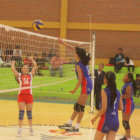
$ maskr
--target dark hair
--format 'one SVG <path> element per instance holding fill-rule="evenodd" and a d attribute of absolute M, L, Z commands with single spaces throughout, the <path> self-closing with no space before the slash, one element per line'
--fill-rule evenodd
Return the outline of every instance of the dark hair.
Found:
<path fill-rule="evenodd" d="M 134 80 L 133 74 L 131 73 L 126 74 L 129 76 L 127 77 L 131 80 L 129 82 L 133 83 L 132 84 L 133 90 L 135 90 L 136 86 L 135 88 L 136 84 Z M 134 94 L 135 96 L 135 92 L 133 92 Z"/>
<path fill-rule="evenodd" d="M 140 77 L 140 74 L 136 74 L 136 77 Z"/>
<path fill-rule="evenodd" d="M 118 48 L 118 50 L 123 51 L 123 49 L 122 48 Z"/>
<path fill-rule="evenodd" d="M 42 57 L 46 57 L 46 52 L 42 52 Z"/>
<path fill-rule="evenodd" d="M 104 66 L 104 63 L 103 63 L 98 64 Z"/>
<path fill-rule="evenodd" d="M 76 49 L 76 54 L 80 57 L 82 64 L 86 66 L 86 64 L 87 66 L 90 60 L 90 54 L 86 55 L 86 51 L 83 49 L 78 47 L 74 48 Z"/>
<path fill-rule="evenodd" d="M 129 76 L 127 77 L 131 80 L 128 82 L 133 82 L 134 81 L 133 74 L 131 73 L 126 74 Z"/>
<path fill-rule="evenodd" d="M 30 57 L 32 55 L 29 53 L 28 52 L 26 57 Z"/>
<path fill-rule="evenodd" d="M 21 67 L 22 69 L 24 66 L 28 66 L 29 68 L 29 65 L 27 64 L 22 64 Z"/>
<path fill-rule="evenodd" d="M 129 57 L 125 57 L 125 59 L 127 63 L 128 65 L 130 61 L 130 58 Z"/>
<path fill-rule="evenodd" d="M 16 44 L 15 49 L 20 49 L 20 47 L 21 46 L 17 45 Z"/>
<path fill-rule="evenodd" d="M 114 104 L 114 102 L 117 96 L 117 92 L 116 81 L 115 82 L 116 78 L 115 73 L 111 71 L 105 73 L 105 78 L 107 79 L 108 83 L 107 87 L 111 90 L 110 98 L 110 102 L 112 108 Z"/>

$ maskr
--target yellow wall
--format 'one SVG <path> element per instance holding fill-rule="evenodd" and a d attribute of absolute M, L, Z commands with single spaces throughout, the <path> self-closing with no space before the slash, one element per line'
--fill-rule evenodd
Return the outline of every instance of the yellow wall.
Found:
<path fill-rule="evenodd" d="M 89 23 L 85 23 L 69 22 L 67 24 L 66 17 L 66 11 L 64 15 L 63 13 L 61 16 L 62 17 L 60 22 L 49 22 L 43 21 L 44 25 L 43 28 L 49 28 L 60 29 L 60 33 L 61 37 L 64 36 L 63 38 L 66 38 L 67 29 L 78 29 L 89 30 Z M 100 30 L 117 31 L 138 31 L 139 33 L 140 29 L 140 24 L 113 24 L 97 23 L 92 23 L 91 25 L 91 29 L 94 30 Z M 13 27 L 24 28 L 24 27 L 27 28 L 32 28 L 32 21 L 10 21 L 0 20 L 0 24 L 3 24 L 8 25 Z M 64 9 L 65 11 L 67 10 L 65 9 Z"/>
<path fill-rule="evenodd" d="M 67 36 L 67 29 L 78 29 L 89 30 L 89 23 L 83 23 L 71 22 L 67 22 L 67 18 L 68 4 L 68 0 L 61 0 L 61 11 L 60 22 L 49 22 L 43 21 L 44 23 L 44 28 L 60 29 L 60 37 L 62 38 L 66 38 Z M 92 23 L 91 26 L 91 30 L 100 30 L 117 31 L 140 31 L 140 24 L 116 24 L 98 23 Z M 0 24 L 3 24 L 8 25 L 13 27 L 24 28 L 32 28 L 32 21 L 8 21 L 0 20 Z M 100 63 L 101 62 L 105 62 L 103 63 L 107 64 L 109 60 L 107 59 L 102 59 L 98 58 L 100 59 L 96 59 L 96 64 Z M 61 56 L 65 57 L 65 47 L 61 45 L 60 48 L 60 52 Z M 140 66 L 140 60 L 136 60 L 134 61 L 136 65 L 136 66 Z"/>

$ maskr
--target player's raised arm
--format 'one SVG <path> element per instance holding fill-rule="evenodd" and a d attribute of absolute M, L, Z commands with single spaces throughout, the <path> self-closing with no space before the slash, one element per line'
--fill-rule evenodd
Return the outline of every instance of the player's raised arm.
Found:
<path fill-rule="evenodd" d="M 75 52 L 75 47 L 65 42 L 60 38 L 58 40 L 59 43 L 65 46 L 70 48 L 71 50 Z"/>
<path fill-rule="evenodd" d="M 35 60 L 31 57 L 29 57 L 29 61 L 30 59 L 33 65 L 33 66 L 31 73 L 33 77 L 34 76 L 37 68 L 37 64 Z"/>
<path fill-rule="evenodd" d="M 11 68 L 15 76 L 18 77 L 19 75 L 20 74 L 16 71 L 15 66 L 15 61 L 12 61 L 12 63 Z"/>

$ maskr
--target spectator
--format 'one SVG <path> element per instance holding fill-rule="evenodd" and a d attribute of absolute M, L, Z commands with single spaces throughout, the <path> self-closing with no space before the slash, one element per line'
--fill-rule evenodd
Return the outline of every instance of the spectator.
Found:
<path fill-rule="evenodd" d="M 9 56 L 13 56 L 13 50 L 11 46 L 7 46 L 6 51 L 6 56 L 9 55 Z"/>
<path fill-rule="evenodd" d="M 96 103 L 96 109 L 99 110 L 100 108 L 101 96 L 101 92 L 102 84 L 104 84 L 104 78 L 105 72 L 103 71 L 104 67 L 104 64 L 101 63 L 101 65 L 100 63 L 97 70 L 95 70 L 95 75 L 94 73 L 95 77 L 94 90 L 95 99 Z"/>
<path fill-rule="evenodd" d="M 7 56 L 7 58 L 3 66 L 4 67 L 11 67 L 11 58 L 12 60 L 11 56 Z"/>
<path fill-rule="evenodd" d="M 40 71 L 42 63 L 41 62 L 41 58 L 39 58 L 38 54 L 35 53 L 35 57 L 34 58 L 36 62 L 38 67 L 36 71 L 36 74 L 39 76 L 43 76 L 43 75 Z"/>
<path fill-rule="evenodd" d="M 13 52 L 13 56 L 17 57 L 22 56 L 22 50 L 21 50 L 19 45 L 16 45 L 16 46 Z"/>
<path fill-rule="evenodd" d="M 46 57 L 46 52 L 42 52 L 42 58 L 40 59 L 41 67 L 42 68 L 44 68 L 47 61 L 46 59 L 47 55 Z"/>
<path fill-rule="evenodd" d="M 135 80 L 133 85 L 134 87 L 134 95 L 136 96 L 137 91 L 138 93 L 138 97 L 140 97 L 140 74 L 136 74 L 136 80 Z"/>
<path fill-rule="evenodd" d="M 59 76 L 62 77 L 63 77 L 63 68 L 64 60 L 58 55 L 60 54 L 56 54 L 56 56 L 54 56 L 51 60 L 50 68 L 51 76 L 55 76 L 55 71 L 59 71 Z"/>
<path fill-rule="evenodd" d="M 2 46 L 0 46 L 0 53 L 1 61 L 0 59 L 1 63 L 2 65 L 2 61 L 4 60 L 4 52 Z"/>
<path fill-rule="evenodd" d="M 3 67 L 5 63 L 4 62 L 1 56 L 0 57 L 0 67 Z"/>
<path fill-rule="evenodd" d="M 14 50 L 13 53 L 13 58 L 16 62 L 16 70 L 20 73 L 21 73 L 22 61 L 22 50 L 21 50 L 19 45 L 17 45 Z"/>
<path fill-rule="evenodd" d="M 47 60 L 50 64 L 51 59 L 56 55 L 56 53 L 52 47 L 50 51 L 50 53 L 49 51 L 47 58 Z"/>
<path fill-rule="evenodd" d="M 128 68 L 129 73 L 130 71 L 131 66 L 132 68 L 132 73 L 134 73 L 135 66 L 134 63 L 130 58 L 126 57 L 125 60 L 126 63 L 125 64 Z"/>
<path fill-rule="evenodd" d="M 3 57 L 4 56 L 4 52 L 3 51 L 2 46 L 0 46 L 0 56 Z"/>
<path fill-rule="evenodd" d="M 120 71 L 118 70 L 122 70 L 121 69 L 124 65 L 125 60 L 124 57 L 123 53 L 121 52 L 123 51 L 122 48 L 119 48 L 118 50 L 118 54 L 115 55 L 115 72 L 118 73 Z"/>
<path fill-rule="evenodd" d="M 10 49 L 7 49 L 6 60 L 4 57 L 4 53 L 2 48 L 0 45 L 0 67 L 10 67 L 11 65 L 12 51 L 11 46 Z M 7 46 L 7 48 L 8 48 L 8 47 Z"/>

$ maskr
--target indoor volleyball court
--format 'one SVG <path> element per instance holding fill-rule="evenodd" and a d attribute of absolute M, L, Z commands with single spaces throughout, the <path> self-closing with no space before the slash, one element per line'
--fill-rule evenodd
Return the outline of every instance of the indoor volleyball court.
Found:
<path fill-rule="evenodd" d="M 55 49 L 58 54 L 60 48 L 61 55 L 67 55 L 67 60 L 65 60 L 63 67 L 63 76 L 61 77 L 59 72 L 56 72 L 55 78 L 51 76 L 49 69 L 49 64 L 45 63 L 43 67 L 39 69 L 39 73 L 41 73 L 41 76 L 37 74 L 34 76 L 32 89 L 33 89 L 34 100 L 33 109 L 33 125 L 35 133 L 35 136 L 29 137 L 28 132 L 28 123 L 26 115 L 25 116 L 23 130 L 23 138 L 18 138 L 16 137 L 18 121 L 17 122 L 18 115 L 17 100 L 16 102 L 17 95 L 19 88 L 18 89 L 19 84 L 15 78 L 10 68 L 5 68 L 0 69 L 0 73 L 1 77 L 0 86 L 1 89 L 0 94 L 1 99 L 0 104 L 0 117 L 1 115 L 0 124 L 1 128 L 0 129 L 2 133 L 0 136 L 5 140 L 13 140 L 17 139 L 21 140 L 28 139 L 39 140 L 39 139 L 43 140 L 72 139 L 76 140 L 78 139 L 83 140 L 94 137 L 98 121 L 92 127 L 91 119 L 97 112 L 94 108 L 93 100 L 89 98 L 85 109 L 85 114 L 80 126 L 83 128 L 77 133 L 67 133 L 63 130 L 59 129 L 58 126 L 64 124 L 69 118 L 73 109 L 73 104 L 77 99 L 79 95 L 80 91 L 78 89 L 74 96 L 69 93 L 69 92 L 74 86 L 76 82 L 74 62 L 74 55 L 70 50 L 63 46 L 59 44 L 58 39 L 54 37 L 39 34 L 26 31 L 3 25 L 0 25 L 0 38 L 3 45 L 7 45 L 10 44 L 11 46 L 17 44 L 23 49 L 23 55 L 30 55 L 35 57 L 43 55 L 43 50 L 50 51 L 52 48 Z M 93 35 L 93 42 L 81 42 L 70 40 L 64 40 L 67 42 L 75 46 L 85 47 L 88 52 L 90 52 L 94 55 L 95 35 Z M 135 109 L 134 116 L 131 120 L 132 132 L 134 136 L 134 140 L 139 136 L 138 128 L 140 124 L 139 125 L 139 121 L 140 109 Z M 124 131 L 122 126 L 120 122 L 120 128 L 118 134 L 118 140 L 122 135 Z M 94 56 L 89 68 L 92 75 L 93 72 L 92 68 L 94 68 Z M 121 111 L 119 115 L 121 121 Z M 118 81 L 121 79 L 121 77 L 118 77 Z M 18 61 L 17 66 L 18 68 Z"/>
<path fill-rule="evenodd" d="M 63 0 L 0 0 L 0 93 L 0 140 L 140 140 L 140 48 L 140 0 Z M 105 137 L 99 138 L 105 135 Z"/>

